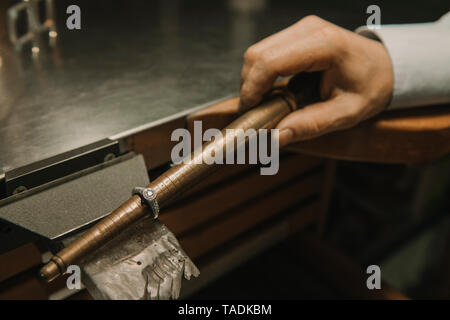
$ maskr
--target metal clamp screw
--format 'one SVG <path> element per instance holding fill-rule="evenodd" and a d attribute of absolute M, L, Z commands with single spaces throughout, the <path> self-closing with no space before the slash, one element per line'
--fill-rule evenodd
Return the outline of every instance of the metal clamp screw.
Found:
<path fill-rule="evenodd" d="M 159 206 L 156 197 L 156 192 L 152 188 L 134 187 L 132 193 L 134 195 L 139 195 L 143 204 L 148 206 L 148 207 L 152 209 L 153 214 L 152 218 L 154 219 L 158 218 L 159 212 Z"/>

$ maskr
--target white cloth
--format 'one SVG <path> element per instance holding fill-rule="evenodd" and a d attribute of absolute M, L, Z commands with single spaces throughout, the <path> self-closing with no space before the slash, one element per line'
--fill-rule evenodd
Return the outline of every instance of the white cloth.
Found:
<path fill-rule="evenodd" d="M 383 25 L 378 29 L 370 29 L 365 26 L 357 28 L 355 32 L 370 38 L 378 38 L 386 47 L 390 55 L 394 71 L 394 86 L 393 95 L 389 109 L 447 103 L 450 102 L 450 11 L 436 22 L 411 24 Z"/>

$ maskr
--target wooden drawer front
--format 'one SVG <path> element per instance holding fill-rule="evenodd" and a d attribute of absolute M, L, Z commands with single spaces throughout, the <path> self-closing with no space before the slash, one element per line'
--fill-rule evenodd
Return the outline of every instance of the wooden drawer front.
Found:
<path fill-rule="evenodd" d="M 291 154 L 286 154 L 280 161 L 280 169 L 277 175 L 269 176 L 260 176 L 258 167 L 247 167 L 243 169 L 238 166 L 224 166 L 221 172 L 222 180 L 217 182 L 214 176 L 202 182 L 189 197 L 183 199 L 163 212 L 159 217 L 177 236 L 186 252 L 194 258 L 198 258 L 273 217 L 298 206 L 298 210 L 302 211 L 302 202 L 309 200 L 307 207 L 313 202 L 318 204 L 322 189 L 324 178 L 323 162 L 316 158 Z M 292 229 L 296 230 L 301 227 L 310 216 L 310 211 L 304 214 L 309 216 L 303 220 L 301 212 L 292 219 Z M 215 183 L 210 182 L 215 179 Z"/>
<path fill-rule="evenodd" d="M 303 206 L 302 201 L 313 195 L 317 195 L 320 191 L 321 179 L 320 175 L 311 177 L 301 181 L 264 195 L 246 204 L 239 208 L 230 210 L 212 222 L 205 224 L 198 228 L 196 228 L 179 239 L 184 249 L 192 259 L 196 259 L 222 245 L 256 226 L 274 216 L 292 208 L 297 204 L 301 208 L 305 207 L 305 213 L 310 217 L 308 209 L 311 203 Z"/>
<path fill-rule="evenodd" d="M 41 253 L 37 246 L 32 243 L 30 243 L 0 255 L 0 282 L 1 282 L 32 267 L 41 264 Z"/>
<path fill-rule="evenodd" d="M 280 160 L 280 168 L 278 174 L 270 176 L 261 176 L 257 167 L 252 167 L 248 170 L 240 173 L 233 179 L 203 189 L 173 206 L 163 211 L 160 218 L 177 236 L 233 208 L 238 208 L 240 205 L 274 189 L 283 184 L 301 179 L 301 175 L 308 175 L 310 171 L 316 170 L 322 163 L 315 158 L 296 155 L 288 155 Z M 226 166 L 222 169 L 230 168 L 233 173 L 233 166 Z M 203 183 L 208 184 L 208 180 Z"/>

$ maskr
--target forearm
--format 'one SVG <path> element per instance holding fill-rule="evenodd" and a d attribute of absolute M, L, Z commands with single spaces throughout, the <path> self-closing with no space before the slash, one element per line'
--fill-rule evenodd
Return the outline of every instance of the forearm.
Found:
<path fill-rule="evenodd" d="M 390 55 L 394 71 L 394 87 L 393 94 L 389 109 L 437 104 L 450 102 L 450 13 L 448 13 L 439 20 L 431 23 L 395 25 L 383 25 L 380 29 L 370 30 L 366 27 L 357 28 L 356 32 L 368 37 L 376 36 L 386 47 Z"/>

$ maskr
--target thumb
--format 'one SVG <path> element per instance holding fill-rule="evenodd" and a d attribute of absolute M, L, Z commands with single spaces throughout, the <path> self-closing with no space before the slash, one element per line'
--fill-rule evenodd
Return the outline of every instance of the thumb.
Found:
<path fill-rule="evenodd" d="M 279 139 L 280 148 L 294 142 L 311 139 L 334 131 L 348 128 L 354 126 L 358 121 L 359 117 L 358 98 L 349 94 L 339 95 L 329 100 L 309 105 L 286 116 L 276 127 L 280 130 Z"/>

